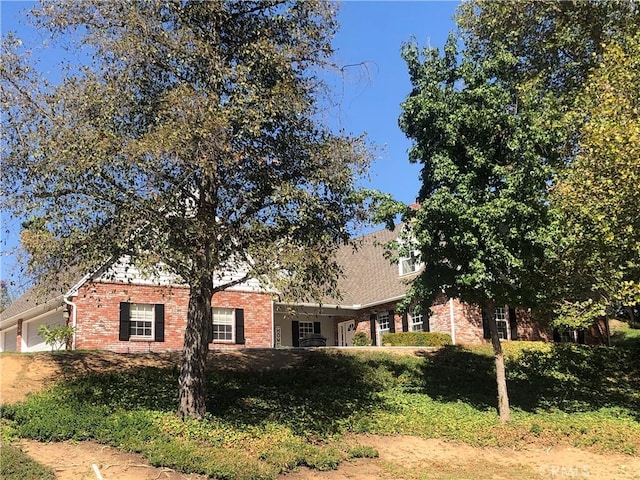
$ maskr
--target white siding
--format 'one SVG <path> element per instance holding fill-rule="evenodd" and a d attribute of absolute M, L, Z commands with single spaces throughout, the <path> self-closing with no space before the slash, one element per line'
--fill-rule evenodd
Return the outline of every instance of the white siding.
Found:
<path fill-rule="evenodd" d="M 122 283 L 128 283 L 142 285 L 161 285 L 165 286 L 174 285 L 183 285 L 184 283 L 178 276 L 171 273 L 161 267 L 157 268 L 153 275 L 147 274 L 142 272 L 130 263 L 130 257 L 124 256 L 110 267 L 94 276 L 93 282 L 108 281 Z M 214 275 L 214 288 L 237 280 L 246 275 L 247 268 L 239 267 Z M 230 288 L 229 290 L 239 290 L 264 291 L 259 281 L 255 279 L 251 279 L 247 281 Z"/>
<path fill-rule="evenodd" d="M 129 283 L 147 285 L 162 285 L 167 286 L 184 284 L 178 277 L 168 272 L 160 266 L 153 274 L 144 273 L 132 264 L 129 256 L 124 256 L 116 262 L 110 267 L 94 276 L 93 281 L 109 281 L 121 283 Z"/>

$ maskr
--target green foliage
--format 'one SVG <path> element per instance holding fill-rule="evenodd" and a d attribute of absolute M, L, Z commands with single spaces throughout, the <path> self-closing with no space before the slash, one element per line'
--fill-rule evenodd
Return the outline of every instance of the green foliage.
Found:
<path fill-rule="evenodd" d="M 45 343 L 51 347 L 52 351 L 67 348 L 75 331 L 74 327 L 68 326 L 55 326 L 51 328 L 45 324 L 41 324 L 38 329 L 38 334 L 44 339 Z"/>
<path fill-rule="evenodd" d="M 354 346 L 369 346 L 371 345 L 371 341 L 367 334 L 363 332 L 356 332 L 352 338 L 352 342 Z"/>
<path fill-rule="evenodd" d="M 413 44 L 405 45 L 403 53 L 414 88 L 402 106 L 401 128 L 414 143 L 409 155 L 410 161 L 422 164 L 422 185 L 419 197 L 420 207 L 411 217 L 410 235 L 419 246 L 421 260 L 426 266 L 414 283 L 412 294 L 430 303 L 443 292 L 449 297 L 480 305 L 491 298 L 500 304 L 531 305 L 535 302 L 541 280 L 539 265 L 543 259 L 547 221 L 547 182 L 551 179 L 550 158 L 543 162 L 538 153 L 552 142 L 546 126 L 554 112 L 542 114 L 537 108 L 548 100 L 510 84 L 509 75 L 514 69 L 518 59 L 505 53 L 489 58 L 475 59 L 466 51 L 458 51 L 455 38 L 451 36 L 442 55 L 435 49 L 420 50 Z"/>
<path fill-rule="evenodd" d="M 379 457 L 379 452 L 374 448 L 370 446 L 361 445 L 357 445 L 349 450 L 349 458 L 375 458 Z"/>
<path fill-rule="evenodd" d="M 447 334 L 435 332 L 399 332 L 397 333 L 388 333 L 384 334 L 382 340 L 384 345 L 397 346 L 437 346 L 452 345 L 451 335 Z"/>
<path fill-rule="evenodd" d="M 33 460 L 18 447 L 4 443 L 0 449 L 0 477 L 4 480 L 55 480 L 55 475 L 53 470 L 38 463 Z"/>
<path fill-rule="evenodd" d="M 0 280 L 0 312 L 4 311 L 11 303 L 12 301 L 11 297 L 9 293 L 7 282 L 4 280 Z"/>
<path fill-rule="evenodd" d="M 640 328 L 635 328 L 630 326 L 626 323 L 613 320 L 611 322 L 611 339 L 612 345 L 623 347 L 630 349 L 635 349 L 636 351 L 640 351 Z"/>
<path fill-rule="evenodd" d="M 640 8 L 633 2 L 622 2 L 589 0 L 578 2 L 523 0 L 516 2 L 496 2 L 489 0 L 472 0 L 463 4 L 455 16 L 466 45 L 476 55 L 489 58 L 506 50 L 516 58 L 520 59 L 515 72 L 515 81 L 549 91 L 559 98 L 563 106 L 571 106 L 591 70 L 598 64 L 605 44 L 637 31 L 640 26 Z"/>
<path fill-rule="evenodd" d="M 270 479 L 303 465 L 320 470 L 334 469 L 343 459 L 378 456 L 374 448 L 352 444 L 348 433 L 408 434 L 467 443 L 478 446 L 524 447 L 569 444 L 596 451 L 616 451 L 636 455 L 640 452 L 640 357 L 631 349 L 547 344 L 540 342 L 506 342 L 505 353 L 509 366 L 511 395 L 515 411 L 510 425 L 500 424 L 495 413 L 495 384 L 491 348 L 485 345 L 471 348 L 448 346 L 420 356 L 391 354 L 372 351 L 310 352 L 305 361 L 293 367 L 266 371 L 213 370 L 208 381 L 209 413 L 202 420 L 184 419 L 175 414 L 175 371 L 171 369 L 138 369 L 60 381 L 55 386 L 20 403 L 2 408 L 1 414 L 18 435 L 43 440 L 90 439 L 144 455 L 155 465 L 227 479 Z"/>
<path fill-rule="evenodd" d="M 145 274 L 167 273 L 190 287 L 194 308 L 188 311 L 185 337 L 186 351 L 179 407 L 184 415 L 203 416 L 205 400 L 200 386 L 208 347 L 212 295 L 244 279 L 260 279 L 282 294 L 283 300 L 313 301 L 336 292 L 340 270 L 334 253 L 371 214 L 368 192 L 358 185 L 357 178 L 367 171 L 371 155 L 365 138 L 334 133 L 317 113 L 329 88 L 321 71 L 332 64 L 332 39 L 337 28 L 334 4 L 320 0 L 269 2 L 140 2 L 123 9 L 118 2 L 64 0 L 35 7 L 30 16 L 43 35 L 92 61 L 64 71 L 59 85 L 50 85 L 31 60 L 29 47 L 10 35 L 3 41 L 0 65 L 0 100 L 7 114 L 2 116 L 3 152 L 0 200 L 3 210 L 20 217 L 26 210 L 34 214 L 22 237 L 30 252 L 29 271 L 46 281 L 65 272 L 93 271 L 97 265 L 127 256 Z M 214 287 L 213 279 L 221 272 L 243 272 L 245 277 Z M 375 195 L 371 202 L 388 210 L 389 196 Z"/>
<path fill-rule="evenodd" d="M 560 177 L 554 189 L 551 200 L 557 209 L 558 219 L 564 226 L 557 241 L 556 284 L 563 287 L 555 294 L 563 300 L 559 302 L 556 324 L 583 327 L 602 317 L 612 317 L 621 306 L 634 306 L 640 302 L 640 265 L 638 254 L 640 250 L 640 220 L 637 213 L 640 196 L 637 186 L 640 182 L 640 44 L 640 37 L 637 33 L 616 43 L 605 45 L 601 63 L 592 70 L 579 97 L 576 109 L 569 115 L 572 121 L 582 124 L 578 155 Z"/>

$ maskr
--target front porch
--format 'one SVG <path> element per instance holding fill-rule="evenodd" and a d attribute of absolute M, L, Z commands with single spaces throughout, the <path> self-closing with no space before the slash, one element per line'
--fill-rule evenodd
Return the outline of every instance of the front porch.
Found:
<path fill-rule="evenodd" d="M 352 346 L 351 340 L 355 332 L 357 311 L 335 306 L 325 306 L 276 304 L 274 310 L 274 347 L 300 347 L 300 340 L 310 335 L 322 335 L 326 340 L 326 346 Z"/>

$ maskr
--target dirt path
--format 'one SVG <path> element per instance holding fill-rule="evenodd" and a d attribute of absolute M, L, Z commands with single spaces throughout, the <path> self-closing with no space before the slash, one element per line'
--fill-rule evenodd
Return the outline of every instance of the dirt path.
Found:
<path fill-rule="evenodd" d="M 381 456 L 376 459 L 363 459 L 343 463 L 337 471 L 321 472 L 304 469 L 282 476 L 280 480 L 388 480 L 398 479 L 417 480 L 528 480 L 543 479 L 562 480 L 573 479 L 620 480 L 640 480 L 640 458 L 621 455 L 600 455 L 571 448 L 536 449 L 515 451 L 495 448 L 479 448 L 408 436 L 357 436 L 359 443 L 375 447 Z M 95 480 L 99 478 L 94 468 L 94 463 L 103 480 L 204 480 L 203 476 L 182 474 L 165 468 L 154 468 L 139 455 L 127 454 L 112 448 L 90 442 L 66 442 L 45 444 L 23 440 L 18 444 L 34 459 L 53 468 L 59 480 Z M 0 399 L 4 404 L 22 400 L 27 394 L 44 388 L 48 382 L 63 375 L 74 375 L 115 368 L 119 369 L 144 365 L 168 366 L 178 361 L 180 356 L 154 354 L 125 356 L 107 353 L 96 354 L 50 355 L 0 355 Z M 226 352 L 214 355 L 213 362 L 217 367 L 233 365 L 237 368 L 273 368 L 301 360 L 300 354 L 292 352 L 257 351 L 248 353 Z"/>

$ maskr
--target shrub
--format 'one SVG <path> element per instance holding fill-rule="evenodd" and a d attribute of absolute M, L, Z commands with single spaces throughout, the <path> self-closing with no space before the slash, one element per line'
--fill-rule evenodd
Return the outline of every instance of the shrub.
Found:
<path fill-rule="evenodd" d="M 60 350 L 64 347 L 66 348 L 70 342 L 75 329 L 69 326 L 55 326 L 52 328 L 45 324 L 41 324 L 38 329 L 39 334 L 44 340 L 47 345 L 51 346 L 52 351 L 54 350 Z"/>
<path fill-rule="evenodd" d="M 388 333 L 383 335 L 383 344 L 393 346 L 438 346 L 451 345 L 452 343 L 451 337 L 449 334 L 433 332 L 402 332 L 400 333 Z"/>
<path fill-rule="evenodd" d="M 357 332 L 353 337 L 352 342 L 354 346 L 370 346 L 371 342 L 368 336 L 363 332 Z"/>

